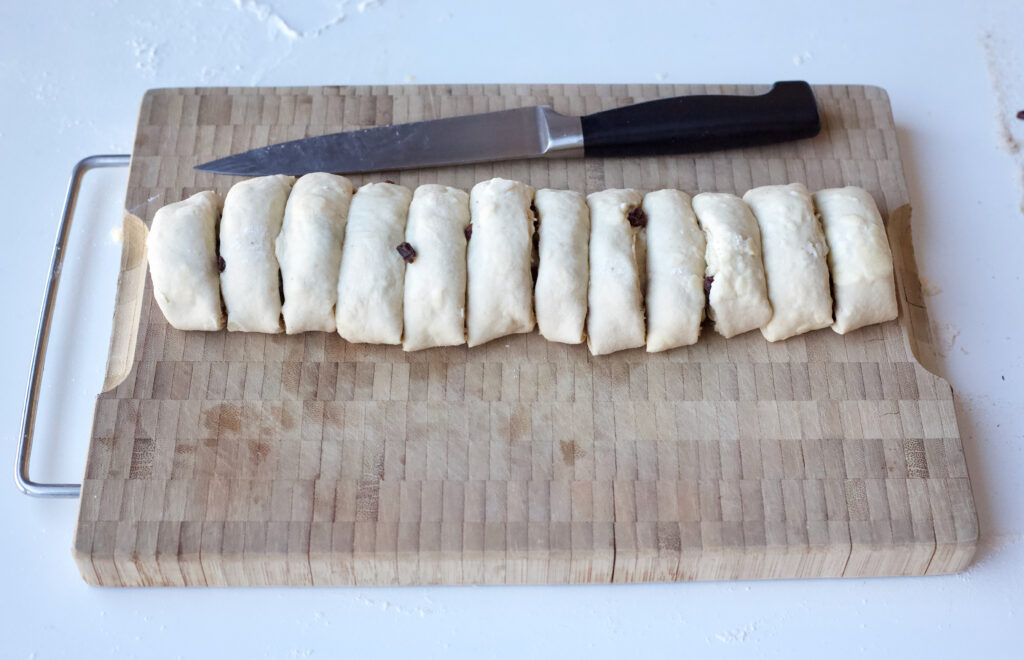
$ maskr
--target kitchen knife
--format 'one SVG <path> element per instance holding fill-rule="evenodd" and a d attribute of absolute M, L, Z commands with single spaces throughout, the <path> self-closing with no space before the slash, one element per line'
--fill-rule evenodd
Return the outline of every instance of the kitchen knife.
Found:
<path fill-rule="evenodd" d="M 344 173 L 393 170 L 522 158 L 636 156 L 685 153 L 744 147 L 812 137 L 821 130 L 815 96 L 806 81 L 776 82 L 768 92 L 757 96 L 719 95 L 692 95 L 656 100 L 612 109 L 580 117 L 561 115 L 547 105 L 364 129 L 306 138 L 263 147 L 198 165 L 197 170 L 234 175 L 304 174 L 318 171 Z"/>

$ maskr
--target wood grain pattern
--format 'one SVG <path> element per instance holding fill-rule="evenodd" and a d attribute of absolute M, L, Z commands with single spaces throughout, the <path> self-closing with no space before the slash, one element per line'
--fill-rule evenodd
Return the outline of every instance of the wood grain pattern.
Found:
<path fill-rule="evenodd" d="M 587 193 L 613 186 L 741 193 L 753 186 L 802 180 L 811 188 L 860 185 L 873 193 L 886 219 L 897 267 L 900 320 L 841 336 L 827 329 L 771 345 L 756 332 L 726 341 L 708 331 L 697 345 L 650 356 L 642 348 L 593 359 L 584 347 L 548 343 L 536 334 L 512 336 L 472 350 L 462 347 L 404 354 L 399 347 L 349 345 L 333 334 L 277 335 L 180 332 L 168 326 L 152 299 L 141 239 L 157 207 L 211 187 L 223 194 L 236 179 L 192 171 L 196 163 L 272 142 L 346 129 L 545 103 L 577 115 L 658 97 L 697 93 L 757 93 L 761 87 L 645 85 L 469 85 L 439 86 L 191 89 L 151 90 L 143 98 L 127 194 L 126 240 L 108 368 L 107 390 L 97 401 L 74 547 L 75 560 L 88 583 L 103 585 L 336 585 L 617 582 L 946 573 L 964 569 L 974 555 L 977 523 L 949 385 L 931 373 L 934 355 L 910 237 L 910 213 L 888 98 L 878 87 L 817 86 L 825 130 L 811 141 L 694 156 L 509 162 L 354 176 L 355 183 L 388 178 L 410 187 L 434 181 L 464 188 L 495 175 Z"/>

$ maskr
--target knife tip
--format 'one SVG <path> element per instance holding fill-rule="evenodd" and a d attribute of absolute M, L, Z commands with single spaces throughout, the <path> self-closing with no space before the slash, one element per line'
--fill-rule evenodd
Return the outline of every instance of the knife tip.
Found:
<path fill-rule="evenodd" d="M 194 165 L 193 170 L 217 174 L 223 174 L 227 173 L 229 174 L 232 172 L 225 170 L 221 159 Z"/>

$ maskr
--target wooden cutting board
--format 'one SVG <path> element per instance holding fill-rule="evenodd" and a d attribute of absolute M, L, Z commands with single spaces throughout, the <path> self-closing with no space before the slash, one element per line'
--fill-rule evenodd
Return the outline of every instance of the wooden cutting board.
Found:
<path fill-rule="evenodd" d="M 646 85 L 471 85 L 451 86 L 165 89 L 149 91 L 142 100 L 127 194 L 124 247 L 106 385 L 97 401 L 73 553 L 85 581 L 99 585 L 345 585 L 610 582 L 937 574 L 963 570 L 974 555 L 978 526 L 949 384 L 936 376 L 929 324 L 913 257 L 908 199 L 887 94 L 874 86 L 817 86 L 825 130 L 811 141 L 694 156 L 510 162 L 355 176 L 355 183 L 389 178 L 410 187 L 434 181 L 467 188 L 494 175 L 587 193 L 609 187 L 742 192 L 757 185 L 803 181 L 812 189 L 850 184 L 867 188 L 881 206 L 895 254 L 900 319 L 842 336 L 826 329 L 771 345 L 754 332 L 727 341 L 708 331 L 695 346 L 650 356 L 640 349 L 592 359 L 585 347 L 550 344 L 535 334 L 509 337 L 472 350 L 462 347 L 406 354 L 396 347 L 349 345 L 334 334 L 277 335 L 181 332 L 169 327 L 152 299 L 144 248 L 145 229 L 159 206 L 211 187 L 223 194 L 236 179 L 194 172 L 192 165 L 268 143 L 347 129 L 547 103 L 564 113 L 582 114 L 659 97 L 700 93 L 761 93 L 766 87 Z"/>

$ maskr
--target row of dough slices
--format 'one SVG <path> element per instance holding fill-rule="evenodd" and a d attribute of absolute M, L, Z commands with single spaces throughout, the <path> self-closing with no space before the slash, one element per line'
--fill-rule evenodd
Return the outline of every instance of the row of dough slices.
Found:
<path fill-rule="evenodd" d="M 476 184 L 470 193 L 433 183 L 411 190 L 389 182 L 366 184 L 356 191 L 345 177 L 317 172 L 296 179 L 280 175 L 248 179 L 232 186 L 222 204 L 214 192 L 203 192 L 157 211 L 147 243 L 155 299 L 171 326 L 186 330 L 219 330 L 227 330 L 257 332 L 336 331 L 349 342 L 402 344 L 406 351 L 467 343 L 472 346 L 535 328 L 550 341 L 587 344 L 595 356 L 646 345 L 651 353 L 696 343 L 706 312 L 725 338 L 759 328 L 770 342 L 829 326 L 840 334 L 897 317 L 891 253 L 880 214 L 869 192 L 852 187 L 823 190 L 810 195 L 803 184 L 755 187 L 741 198 L 721 193 L 688 194 L 669 189 L 644 194 L 632 189 L 611 189 L 585 196 L 574 191 L 535 189 L 517 181 L 494 179 Z"/>

